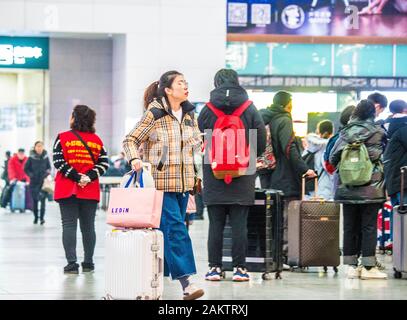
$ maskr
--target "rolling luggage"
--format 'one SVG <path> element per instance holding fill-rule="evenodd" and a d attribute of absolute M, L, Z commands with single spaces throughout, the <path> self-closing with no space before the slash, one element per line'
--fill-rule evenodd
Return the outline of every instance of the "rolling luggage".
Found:
<path fill-rule="evenodd" d="M 15 185 L 13 189 L 12 194 L 10 208 L 12 212 L 19 210 L 20 212 L 24 212 L 26 207 L 26 184 L 23 182 L 18 181 Z"/>
<path fill-rule="evenodd" d="M 339 233 L 340 204 L 332 201 L 324 201 L 323 199 L 311 198 L 311 200 L 304 200 L 305 192 L 305 177 L 302 178 L 302 200 L 294 201 L 290 202 L 288 209 L 288 264 L 292 267 L 314 267 L 323 266 L 326 272 L 329 266 L 333 266 L 336 273 L 340 262 Z M 318 182 L 315 178 L 315 193 L 317 193 Z"/>
<path fill-rule="evenodd" d="M 402 273 L 407 273 L 407 207 L 404 203 L 404 184 L 405 174 L 407 167 L 401 167 L 401 184 L 400 205 L 394 207 L 393 214 L 394 212 L 393 221 L 393 257 L 394 277 L 398 279 L 402 278 Z"/>
<path fill-rule="evenodd" d="M 263 272 L 262 279 L 267 280 L 271 279 L 270 273 L 275 273 L 275 278 L 278 279 L 283 269 L 283 195 L 282 191 L 276 190 L 267 190 L 262 189 L 256 190 L 255 197 L 255 205 L 250 208 L 247 225 L 248 229 L 248 249 L 246 259 L 246 266 L 249 272 Z M 228 217 L 227 219 L 223 239 L 223 255 L 222 260 L 223 270 L 228 271 L 233 271 L 232 258 L 232 231 Z"/>
<path fill-rule="evenodd" d="M 162 299 L 163 289 L 163 277 L 164 263 L 163 265 L 164 248 L 163 235 L 161 231 L 148 229 L 140 229 L 138 230 L 113 230 L 107 233 L 106 238 L 105 287 L 105 299 L 110 300 L 157 300 Z"/>
<path fill-rule="evenodd" d="M 14 185 L 7 185 L 3 188 L 1 196 L 1 206 L 2 208 L 6 208 L 7 206 L 11 201 L 12 193 Z"/>

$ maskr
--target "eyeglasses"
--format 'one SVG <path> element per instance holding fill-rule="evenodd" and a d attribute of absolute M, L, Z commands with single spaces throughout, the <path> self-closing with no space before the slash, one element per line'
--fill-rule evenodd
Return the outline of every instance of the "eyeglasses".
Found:
<path fill-rule="evenodd" d="M 185 80 L 180 80 L 180 82 L 184 84 L 184 85 L 188 87 L 189 85 L 189 83 Z"/>

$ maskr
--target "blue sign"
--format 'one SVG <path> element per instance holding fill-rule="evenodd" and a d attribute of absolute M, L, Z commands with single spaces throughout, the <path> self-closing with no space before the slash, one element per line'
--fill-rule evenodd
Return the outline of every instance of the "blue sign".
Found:
<path fill-rule="evenodd" d="M 19 37 L 0 37 L 0 68 L 13 68 L 36 69 L 49 69 L 49 38 Z"/>

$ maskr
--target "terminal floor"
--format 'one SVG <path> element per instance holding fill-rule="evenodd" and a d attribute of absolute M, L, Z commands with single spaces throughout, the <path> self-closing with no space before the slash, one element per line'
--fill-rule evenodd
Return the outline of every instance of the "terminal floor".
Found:
<path fill-rule="evenodd" d="M 101 299 L 104 295 L 104 234 L 108 227 L 104 224 L 105 214 L 102 210 L 97 212 L 97 246 L 95 254 L 96 271 L 92 274 L 64 275 L 62 271 L 65 264 L 64 253 L 61 240 L 61 227 L 59 209 L 55 203 L 49 203 L 45 226 L 34 225 L 31 213 L 11 213 L 4 209 L 0 209 L 0 300 L 15 299 L 58 299 Z M 389 280 L 348 280 L 345 276 L 346 267 L 341 266 L 337 275 L 330 269 L 326 274 L 317 268 L 304 272 L 283 272 L 281 280 L 262 281 L 260 273 L 253 273 L 251 281 L 247 283 L 235 283 L 231 281 L 231 272 L 227 273 L 226 280 L 216 283 L 205 281 L 203 277 L 207 269 L 207 251 L 206 247 L 208 224 L 207 219 L 203 221 L 195 221 L 190 230 L 195 251 L 198 274 L 193 277 L 195 283 L 204 288 L 206 293 L 203 299 L 213 300 L 218 299 L 246 300 L 257 299 L 366 299 L 407 299 L 407 279 L 397 280 L 393 278 L 391 256 L 378 256 L 386 264 Z M 166 278 L 164 282 L 165 290 L 163 299 L 172 300 L 181 299 L 181 288 L 179 283 Z M 78 229 L 78 257 L 82 257 L 82 246 Z"/>

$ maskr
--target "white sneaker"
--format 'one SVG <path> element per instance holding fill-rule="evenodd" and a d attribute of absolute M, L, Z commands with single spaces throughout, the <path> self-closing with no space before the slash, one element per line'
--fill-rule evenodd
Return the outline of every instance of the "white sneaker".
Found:
<path fill-rule="evenodd" d="M 183 299 L 186 300 L 194 300 L 199 298 L 203 296 L 204 294 L 204 290 L 202 289 L 197 288 L 195 285 L 191 284 L 189 284 L 184 290 L 184 295 Z"/>
<path fill-rule="evenodd" d="M 362 280 L 377 279 L 387 279 L 387 274 L 380 271 L 377 267 L 373 267 L 369 270 L 367 270 L 364 266 L 361 273 L 361 278 Z"/>
<path fill-rule="evenodd" d="M 350 266 L 348 267 L 347 278 L 350 279 L 359 279 L 361 276 L 362 268 L 359 266 Z"/>

